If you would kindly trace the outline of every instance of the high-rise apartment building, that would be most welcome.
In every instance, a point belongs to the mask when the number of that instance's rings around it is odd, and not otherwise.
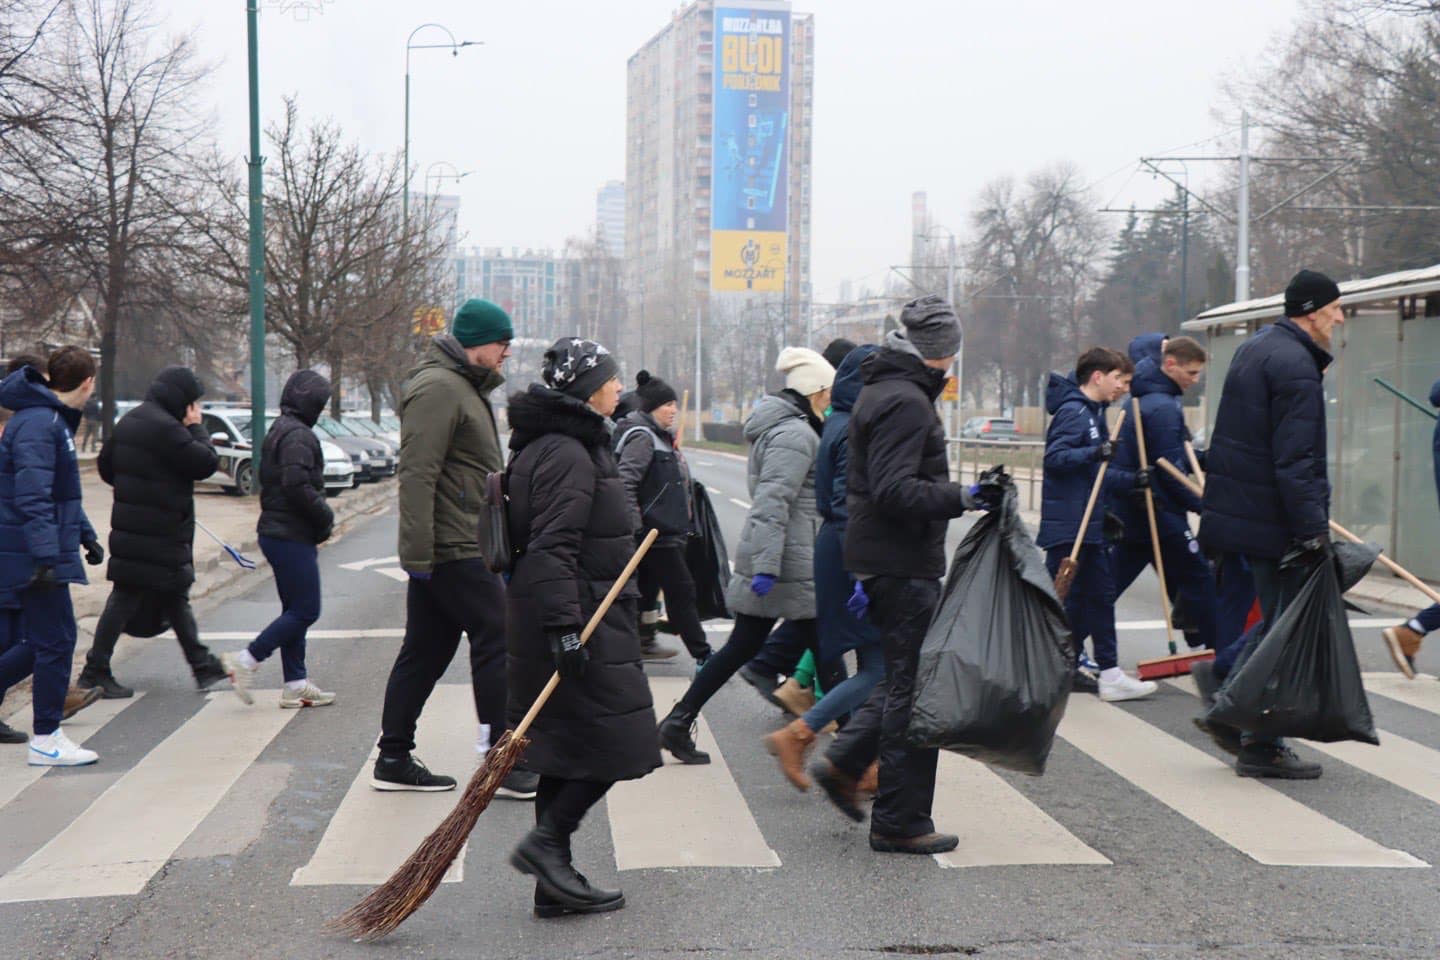
[[[803,329],[810,299],[810,186],[814,51],[812,15],[792,13],[787,0],[757,0],[732,4],[722,0],[693,0],[629,59],[627,71],[627,154],[625,192],[625,262],[629,310],[621,349],[627,359],[677,378],[691,371],[697,313],[724,303],[735,314],[762,300],[767,314],[785,318],[788,333]]]
[[[597,192],[597,212],[596,217],[597,237],[611,256],[617,259],[623,259],[625,252],[625,185],[623,181],[610,180]]]
[[[566,261],[549,250],[527,250],[471,247],[455,256],[457,304],[476,297],[490,300],[509,312],[518,336],[552,340],[571,331],[561,329],[560,320]]]

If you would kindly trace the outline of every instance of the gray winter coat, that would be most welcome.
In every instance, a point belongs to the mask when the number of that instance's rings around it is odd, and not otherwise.
[[[618,453],[617,463],[619,472],[626,491],[632,526],[638,533],[645,530],[638,494],[654,461],[656,437],[664,445],[673,448],[675,435],[659,426],[652,414],[636,409],[617,421],[614,432],[617,442],[623,443]],[[689,469],[684,457],[677,448],[675,461],[688,489],[690,481]],[[685,535],[669,535],[658,538],[657,545],[683,546],[686,541]],[[693,503],[690,510],[693,517]]]
[[[815,540],[821,523],[815,503],[815,467],[820,438],[796,400],[784,394],[764,397],[745,423],[744,433],[751,446],[748,459],[748,487],[752,504],[743,526],[734,558],[733,574],[726,598],[732,611],[758,617],[812,620],[816,615],[813,560]],[[751,589],[751,578],[759,572],[776,576],[776,585],[766,597],[758,597]]]

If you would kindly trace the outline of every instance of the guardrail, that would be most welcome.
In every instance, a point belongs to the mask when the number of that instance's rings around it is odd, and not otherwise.
[[[998,464],[1003,464],[1014,479],[1020,495],[1021,509],[1038,511],[1040,507],[1041,486],[1045,441],[1026,439],[992,440],[950,437],[946,440],[951,448],[951,475],[957,482],[974,483],[983,472]]]

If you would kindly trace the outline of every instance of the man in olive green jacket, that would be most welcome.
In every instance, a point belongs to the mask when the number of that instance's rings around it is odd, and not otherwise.
[[[386,791],[428,791],[454,789],[455,778],[431,773],[413,756],[415,728],[428,696],[453,659],[463,630],[469,640],[472,685],[479,724],[477,749],[483,754],[504,729],[506,704],[505,679],[505,593],[503,581],[486,567],[477,540],[481,496],[487,475],[504,469],[504,457],[489,394],[504,381],[501,371],[514,331],[506,312],[491,302],[472,298],[457,311],[449,333],[435,337],[409,379],[401,403],[399,558],[409,576],[405,635],[387,684],[379,749],[371,786]],[[501,789],[504,796],[533,797],[535,776],[518,770]]]

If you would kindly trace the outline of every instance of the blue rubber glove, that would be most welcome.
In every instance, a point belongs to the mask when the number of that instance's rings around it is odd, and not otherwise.
[[[847,611],[858,620],[865,617],[869,604],[869,598],[864,589],[863,585],[860,581],[856,581],[851,595],[846,602]]]
[[[761,597],[768,595],[775,585],[776,579],[773,575],[765,574],[755,574],[752,579],[751,588],[752,592]]]
[[[993,484],[981,484],[977,483],[972,485],[966,490],[975,508],[981,510],[990,511],[998,509],[1001,504],[1003,495],[999,487]]]
[[[429,582],[433,575],[429,572],[424,572],[406,571],[410,579],[423,582]]]

